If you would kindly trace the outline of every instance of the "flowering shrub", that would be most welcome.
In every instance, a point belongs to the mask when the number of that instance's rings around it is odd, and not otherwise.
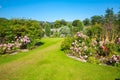
[[[7,52],[11,53],[12,52],[17,48],[18,44],[13,43],[10,43],[6,44],[0,44],[0,54],[3,54]]]
[[[72,41],[73,41],[73,38],[69,37],[66,37],[64,41],[62,42],[61,46],[61,50],[64,50],[62,51],[70,49]]]
[[[118,66],[119,63],[120,65],[120,56],[118,55],[113,55],[112,57],[108,59],[107,64],[112,65],[116,66],[114,65]]]
[[[21,44],[17,47],[21,46],[19,47],[23,49],[26,48],[27,48],[27,44],[31,43],[30,42],[30,40],[28,36],[17,37],[17,35],[15,38],[17,43]]]
[[[1,54],[6,53],[10,53],[17,50],[18,49],[26,49],[24,48],[32,49],[36,47],[36,44],[38,44],[38,38],[40,43],[40,39],[43,37],[44,33],[42,27],[39,23],[39,21],[28,19],[9,19],[11,20],[6,20],[5,23],[0,24],[0,52]],[[1,19],[1,23],[3,21],[4,23],[4,19],[2,21]],[[25,36],[26,35],[28,36]]]
[[[29,45],[30,41],[29,37],[25,36],[21,37],[17,37],[16,35],[15,39],[16,39],[14,42],[5,44],[0,44],[0,54],[10,53],[15,51],[20,48],[26,48],[25,45],[26,47],[28,43]]]
[[[63,46],[64,45],[65,48],[63,49],[65,50],[74,56],[78,57],[84,61],[91,62],[89,63],[94,63],[99,64],[97,63],[107,64],[107,62],[108,62],[113,65],[113,64],[117,64],[120,63],[120,57],[116,56],[118,54],[117,52],[119,48],[120,44],[119,46],[120,42],[120,38],[119,37],[117,43],[113,43],[109,41],[105,40],[106,41],[99,40],[99,41],[95,39],[97,38],[90,38],[86,35],[81,32],[77,32],[77,33],[71,41],[69,37],[69,41],[67,40],[64,41],[64,44],[63,43],[62,48]],[[110,57],[111,56],[113,57]]]
[[[92,42],[89,37],[80,32],[77,32],[76,37],[75,35],[76,38],[77,39],[72,42],[72,47],[69,49],[72,51],[73,55],[75,55],[80,58],[84,60],[86,60],[88,57],[96,52],[95,48],[96,49],[95,45],[96,46],[97,45],[97,41],[93,39]],[[95,51],[92,51],[93,50]]]

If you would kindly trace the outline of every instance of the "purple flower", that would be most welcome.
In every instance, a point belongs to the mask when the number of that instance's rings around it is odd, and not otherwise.
[[[118,63],[119,63],[119,56],[113,55],[111,59],[112,59],[113,62]]]

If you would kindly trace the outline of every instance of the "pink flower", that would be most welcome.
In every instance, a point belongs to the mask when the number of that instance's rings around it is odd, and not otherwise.
[[[77,54],[79,52],[79,48],[75,47],[74,50]]]
[[[4,45],[0,44],[0,48],[1,47]]]
[[[119,60],[118,56],[114,55],[112,56],[112,60],[116,62],[117,64],[119,61]]]
[[[99,42],[100,46],[102,46],[104,42],[102,41]]]
[[[81,32],[77,32],[77,36],[80,37],[82,36]]]
[[[117,43],[120,43],[120,39],[119,37]]]
[[[4,47],[7,47],[7,44],[3,44]]]

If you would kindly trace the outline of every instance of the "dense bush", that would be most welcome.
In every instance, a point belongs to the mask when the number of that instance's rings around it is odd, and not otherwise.
[[[87,61],[90,63],[97,64],[99,64],[99,60],[94,57],[95,56],[90,56]]]
[[[97,40],[100,40],[103,35],[103,27],[102,29],[101,25],[97,24],[95,25],[94,25],[90,27],[89,26],[86,30],[86,35],[90,37],[91,38],[97,38]]]
[[[20,49],[25,49],[29,48],[30,49],[34,47],[38,40],[36,39],[40,39],[42,37],[43,33],[41,26],[40,26],[38,21],[34,20],[22,19],[13,19],[9,20],[2,18],[4,19],[0,19],[2,21],[0,22],[5,22],[3,23],[1,23],[0,26],[0,53],[9,53],[13,51],[14,51],[19,48]]]
[[[119,49],[118,45],[119,46],[120,46],[119,37],[116,43],[112,43],[108,41],[104,41],[98,40],[95,38],[91,38],[81,32],[77,32],[77,34],[73,37],[75,38],[66,38],[63,42],[61,46],[62,50],[64,50],[68,52],[66,53],[72,54],[74,56],[78,57],[83,60],[91,63],[99,64],[103,63],[101,64],[106,64],[110,63],[108,64],[113,65],[117,64],[117,66],[120,62],[120,54],[118,53]]]
[[[70,37],[66,37],[62,43],[61,46],[61,50],[64,50],[62,51],[70,49],[71,45],[71,43],[72,43],[74,39]]]
[[[67,26],[62,26],[59,31],[60,36],[63,36],[61,35],[66,36],[70,36],[70,28]]]

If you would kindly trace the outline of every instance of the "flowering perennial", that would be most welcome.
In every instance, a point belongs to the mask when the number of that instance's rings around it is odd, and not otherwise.
[[[96,38],[91,38],[93,39],[89,38],[86,34],[85,36],[82,32],[77,32],[76,36],[75,34],[75,38],[74,40],[71,44],[70,51],[72,54],[73,55],[80,58],[80,59],[90,62],[103,63],[104,65],[107,61],[111,63],[112,65],[112,63],[116,64],[120,63],[120,57],[119,55],[115,55],[111,52],[113,51],[111,50],[113,45],[112,44],[114,43],[109,43],[111,42],[104,40],[106,41],[102,41],[98,40],[97,42]],[[117,43],[118,44],[120,44],[120,38],[118,38]],[[109,56],[109,54],[113,54],[112,57]],[[89,61],[92,60],[94,61]]]
[[[1,44],[0,45],[0,53],[4,53],[3,54],[7,52],[9,52],[7,53],[17,50],[15,49],[19,49],[22,45],[26,45],[31,42],[30,41],[30,40],[28,36],[18,37],[16,35],[15,39],[17,40],[13,41],[11,42],[13,43]]]

